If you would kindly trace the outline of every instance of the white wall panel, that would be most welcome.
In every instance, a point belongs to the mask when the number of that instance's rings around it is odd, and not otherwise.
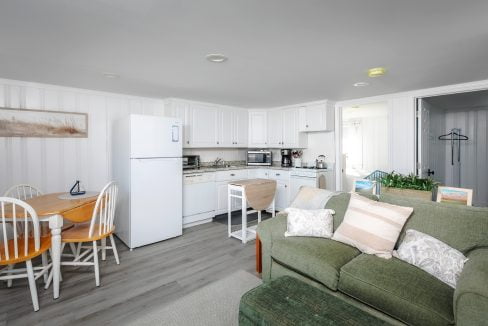
[[[389,131],[390,141],[389,145],[390,165],[391,163],[390,169],[403,174],[407,174],[415,172],[415,103],[413,97],[400,97],[389,100]]]
[[[79,178],[88,190],[99,190],[111,177],[111,128],[114,121],[130,113],[158,115],[164,115],[163,100],[146,98],[85,90],[8,80],[0,80],[0,107],[87,113],[89,120],[88,138],[40,138],[0,137],[0,195],[12,185],[20,183],[29,183],[37,186],[46,192],[59,192],[68,191],[70,186]]]

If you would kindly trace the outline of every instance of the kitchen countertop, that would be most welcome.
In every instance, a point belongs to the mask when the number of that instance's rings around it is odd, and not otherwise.
[[[283,170],[290,171],[295,170],[308,171],[312,171],[323,172],[329,169],[309,169],[289,167],[283,167],[278,164],[276,165],[274,164],[270,166],[258,166],[236,165],[232,165],[228,167],[218,167],[204,166],[199,169],[191,169],[183,170],[183,174],[204,173],[223,171],[237,170],[248,169],[266,169]]]

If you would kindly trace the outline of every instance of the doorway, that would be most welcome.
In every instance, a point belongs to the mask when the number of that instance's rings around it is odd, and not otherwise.
[[[418,117],[417,122],[417,144],[418,174],[423,177],[431,177],[442,185],[469,189],[473,189],[473,206],[488,206],[488,135],[487,131],[488,123],[488,90],[468,92],[420,98],[417,102]]]
[[[380,102],[348,107],[344,107],[341,114],[342,140],[342,189],[349,192],[353,187],[354,180],[364,178],[376,170],[384,171],[388,171],[389,167],[388,142],[388,102]]]

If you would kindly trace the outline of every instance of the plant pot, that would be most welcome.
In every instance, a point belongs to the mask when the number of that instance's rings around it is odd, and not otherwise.
[[[405,197],[415,198],[430,201],[432,201],[432,191],[426,191],[411,189],[395,188],[382,186],[381,189],[381,193],[383,194],[387,194]]]

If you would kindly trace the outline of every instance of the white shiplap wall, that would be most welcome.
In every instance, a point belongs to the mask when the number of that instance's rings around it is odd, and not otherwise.
[[[88,113],[89,127],[88,138],[13,138],[0,137],[0,195],[12,185],[20,183],[28,183],[39,187],[45,192],[55,192],[68,191],[75,180],[81,180],[87,190],[99,190],[111,177],[111,126],[113,121],[131,113],[157,115],[164,115],[164,109],[162,100],[107,93],[49,85],[0,79],[0,107],[78,112]]]

